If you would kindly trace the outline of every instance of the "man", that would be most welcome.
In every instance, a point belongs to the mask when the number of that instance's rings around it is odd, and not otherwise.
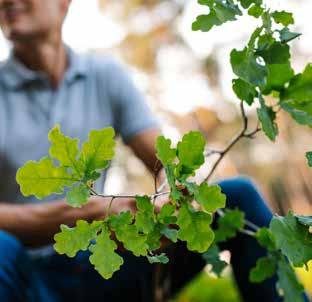
[[[121,301],[126,299],[136,301],[152,301],[155,275],[155,266],[148,264],[145,259],[122,253],[126,264],[108,281],[103,280],[89,264],[87,253],[80,253],[74,260],[56,254],[50,249],[54,234],[58,232],[60,224],[74,225],[78,219],[93,220],[103,218],[108,203],[106,199],[94,197],[81,209],[70,208],[64,200],[55,200],[43,204],[34,199],[22,197],[16,184],[15,177],[17,169],[30,159],[37,160],[48,153],[47,131],[56,123],[60,123],[65,134],[85,140],[90,130],[111,125],[151,171],[156,161],[154,143],[160,132],[156,122],[138,91],[120,65],[110,58],[101,58],[90,56],[79,56],[63,44],[61,34],[62,25],[70,4],[70,0],[0,0],[0,25],[6,37],[12,44],[12,55],[0,68],[0,231],[0,264],[0,296],[2,302],[29,301],[86,301],[94,298],[103,301]],[[234,272],[245,301],[280,301],[275,292],[274,279],[257,286],[248,283],[248,271],[265,252],[252,238],[242,235],[224,247],[231,249]],[[222,189],[228,198],[228,205],[232,207],[239,206],[253,222],[259,225],[267,225],[272,216],[259,194],[248,180],[236,179],[220,182]],[[169,276],[171,281],[170,294],[174,293],[203,268],[204,264],[200,255],[188,252],[183,243],[168,248],[171,264],[163,268],[162,281]],[[134,200],[115,200],[113,211],[117,212],[134,207]]]

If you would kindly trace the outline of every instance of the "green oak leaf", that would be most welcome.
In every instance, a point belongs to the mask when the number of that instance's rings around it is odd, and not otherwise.
[[[292,24],[294,24],[295,20],[294,22],[293,14],[285,11],[276,11],[271,14],[274,20],[277,24],[281,24],[285,26],[286,27]]]
[[[273,90],[276,91],[282,91],[285,87],[286,84],[292,79],[294,75],[294,71],[291,66],[290,62],[283,64],[267,64],[267,68],[268,74],[266,84],[261,88],[262,94],[266,95],[270,94]]]
[[[217,243],[226,241],[228,239],[232,238],[236,236],[238,230],[242,229],[244,226],[244,213],[238,210],[228,210],[228,208],[225,212],[224,216],[219,217],[217,223],[218,227],[215,231],[215,242]]]
[[[223,1],[219,0],[215,0],[213,1],[201,1],[200,4],[208,5],[210,9],[210,13],[207,15],[201,15],[197,17],[196,21],[192,23],[192,28],[194,31],[199,30],[206,32],[212,29],[213,26],[218,26],[229,21],[233,21],[236,20],[236,17],[242,15],[242,13],[238,6],[231,1],[227,0]]]
[[[287,88],[282,91],[281,96],[281,100],[280,104],[282,108],[286,111],[300,124],[312,126],[312,64],[308,64],[303,72],[298,74],[292,78]]]
[[[158,221],[163,224],[172,224],[176,223],[176,218],[174,215],[176,209],[174,205],[170,204],[165,204],[161,209],[158,215],[157,216]]]
[[[209,185],[205,182],[199,186],[197,191],[195,194],[195,200],[202,206],[204,210],[211,213],[215,212],[217,209],[224,208],[226,204],[226,195],[221,192],[221,187],[217,185]]]
[[[58,167],[54,166],[52,159],[46,157],[37,162],[33,161],[29,161],[22,167],[18,170],[16,176],[16,180],[20,187],[21,191],[24,196],[35,195],[39,200],[50,195],[53,193],[58,194],[62,194],[64,191],[64,187],[73,185],[78,180],[73,178],[73,176],[67,172],[67,169],[63,167]]]
[[[104,223],[100,221],[95,221],[90,224],[83,220],[78,220],[75,227],[71,228],[65,225],[60,225],[61,231],[62,232],[55,234],[54,239],[55,241],[54,248],[58,254],[65,254],[69,257],[75,257],[78,251],[86,251],[90,245],[90,241],[94,239]]]
[[[162,235],[161,230],[163,226],[160,224],[155,224],[154,229],[153,227],[152,231],[147,234],[146,243],[148,245],[148,249],[149,251],[158,250],[161,246],[161,240],[160,242]]]
[[[162,136],[159,136],[157,139],[156,143],[157,157],[162,163],[164,165],[166,165],[173,162],[176,157],[176,149],[172,148],[171,147],[171,140],[166,138]]]
[[[209,247],[212,243],[214,239],[214,234],[210,226],[213,217],[209,214],[204,212],[197,212],[187,204],[183,203],[181,207],[179,213],[177,223],[180,228],[178,234],[178,238],[183,241],[186,241],[188,249],[192,251],[205,252]]]
[[[290,100],[302,102],[307,102],[311,100],[312,98],[312,90],[310,86],[311,86],[312,80],[312,64],[308,64],[303,72],[296,75],[291,81],[288,88],[285,91],[283,95],[283,99],[286,100]]]
[[[271,141],[275,141],[276,137],[278,134],[278,127],[275,121],[276,117],[276,114],[271,107],[266,106],[266,105],[262,96],[263,95],[259,95],[259,99],[261,107],[257,109],[257,111],[258,117],[262,127],[262,129],[266,135]]]
[[[93,264],[95,268],[105,280],[111,278],[114,273],[120,269],[120,266],[124,263],[123,258],[118,255],[115,251],[117,247],[116,243],[110,238],[110,233],[108,229],[104,228],[101,233],[96,239],[95,244],[92,244],[89,249],[92,254],[89,258],[91,264]]]
[[[132,252],[136,256],[146,256],[147,254],[148,245],[146,241],[148,237],[144,234],[141,234],[137,228],[133,223],[132,225],[133,219],[133,215],[129,212],[123,212],[116,216],[116,215],[109,217],[109,223],[111,228],[115,233],[118,240],[123,243],[124,247],[128,250]]]
[[[284,64],[289,63],[290,57],[290,49],[289,45],[279,42],[276,41],[273,43],[268,47],[262,50],[257,50],[257,54],[261,56],[267,64]]]
[[[280,41],[283,43],[287,43],[301,36],[301,33],[292,32],[286,27],[279,31],[280,37]]]
[[[265,50],[269,48],[272,44],[276,42],[276,41],[272,34],[268,33],[263,33],[265,34],[260,35],[258,40],[257,43],[257,47],[256,51],[257,53],[260,52],[260,53]]]
[[[78,175],[82,172],[80,166],[78,165],[77,158],[79,151],[79,146],[78,148],[79,140],[77,139],[73,139],[63,134],[60,129],[60,125],[56,125],[53,129],[51,129],[48,135],[49,140],[51,144],[49,151],[51,157],[56,159],[60,162],[62,166],[67,167],[71,167],[75,171],[76,171]]]
[[[114,156],[115,141],[114,140],[115,132],[113,128],[109,127],[101,130],[93,130],[89,133],[89,137],[88,141],[84,142],[82,146],[82,159],[85,164],[88,171],[91,171],[99,169],[103,169],[107,167],[108,163]]]
[[[147,255],[147,257],[148,261],[152,264],[158,263],[167,264],[169,262],[169,258],[167,257],[165,253],[161,253],[160,255],[155,255],[151,256]]]
[[[304,302],[303,295],[303,290],[304,290],[303,286],[299,283],[294,271],[290,265],[285,259],[283,256],[278,262],[278,266],[277,270],[278,280],[277,286],[284,298],[284,302]]]
[[[220,259],[220,251],[217,245],[213,245],[202,255],[207,264],[211,265],[211,267],[210,272],[214,273],[219,277],[221,277],[221,275],[224,270],[228,265],[226,262]]]
[[[264,247],[269,251],[275,251],[276,249],[276,245],[274,236],[272,232],[267,228],[263,227],[264,228],[260,228],[256,233],[256,238],[259,243],[262,247]]]
[[[276,272],[277,267],[276,262],[276,260],[272,257],[263,257],[259,259],[258,258],[256,265],[256,267],[252,268],[250,272],[249,277],[250,282],[255,283],[260,283],[272,277]]]
[[[66,195],[66,199],[67,203],[73,207],[75,207],[79,208],[87,203],[90,193],[88,187],[84,184],[81,183],[80,185],[74,186],[68,191]]]
[[[154,206],[151,202],[150,198],[147,196],[137,196],[136,199],[136,204],[137,210],[135,224],[138,230],[143,233],[146,234],[150,233],[153,230],[155,225],[155,221]]]
[[[193,23],[192,25],[192,29],[193,31],[197,31],[199,30],[203,32],[207,32],[211,30],[213,26],[218,26],[222,24],[222,23],[218,18],[216,13],[213,9],[208,15],[199,15]]]
[[[263,14],[264,10],[260,5],[255,4],[249,8],[248,13],[249,15],[254,17],[257,18],[258,18]]]
[[[241,79],[234,79],[232,82],[233,86],[233,90],[238,98],[243,101],[244,101],[249,105],[251,105],[254,101],[254,100],[258,95],[258,93],[254,87],[254,86],[247,82]]]
[[[191,131],[183,136],[182,141],[179,142],[177,148],[177,152],[181,167],[185,169],[187,174],[191,171],[193,171],[200,167],[205,161],[204,154],[204,150],[206,142],[204,136],[199,132],[195,131]]]
[[[308,261],[312,259],[312,235],[309,231],[309,227],[304,225],[300,224],[295,216],[291,213],[290,211],[286,217],[276,216],[273,218],[270,224],[270,229],[274,236],[276,241],[277,248],[281,250],[283,254],[287,256],[290,261],[292,262],[295,267],[301,267],[307,263]]]
[[[215,5],[210,9],[214,9],[218,18],[222,24],[227,22],[230,21],[235,21],[237,16],[241,16],[243,14],[242,13],[238,6],[233,3],[232,1],[226,0],[225,1],[219,0],[215,0]]]
[[[312,167],[312,152],[308,152],[307,151],[306,156],[308,163],[309,167]]]
[[[168,239],[175,243],[177,242],[178,238],[178,232],[179,234],[178,230],[170,228],[170,227],[163,226],[161,229],[161,234],[165,236]]]
[[[233,71],[238,77],[251,84],[255,86],[259,86],[265,84],[266,77],[267,75],[267,71],[265,66],[261,65],[257,62],[257,58],[253,52],[249,51],[247,47],[243,50],[239,51],[235,49],[231,51],[231,63]]]
[[[262,4],[262,0],[239,0],[239,1],[241,4],[243,8],[247,9],[253,4],[261,5]]]
[[[296,215],[296,219],[297,218],[299,223],[304,225],[307,226],[312,227],[312,216],[306,216]]]
[[[176,183],[175,168],[176,166],[172,164],[169,164],[165,166],[165,170],[168,182],[170,189],[170,198],[174,201],[179,201],[182,196],[182,194],[178,188],[177,189]]]

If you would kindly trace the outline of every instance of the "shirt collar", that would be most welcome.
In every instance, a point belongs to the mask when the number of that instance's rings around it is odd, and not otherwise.
[[[7,60],[0,69],[0,81],[4,82],[9,88],[16,89],[20,88],[26,84],[31,82],[38,81],[43,81],[48,79],[45,74],[41,72],[34,71],[29,69],[16,59],[12,53]],[[69,66],[66,71],[64,77],[65,82],[70,83],[79,77],[83,77],[87,76],[87,63],[85,57],[76,53],[70,48],[66,46],[66,50],[69,62]]]

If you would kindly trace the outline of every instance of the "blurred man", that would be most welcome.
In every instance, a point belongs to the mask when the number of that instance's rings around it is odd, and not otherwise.
[[[11,56],[0,68],[0,230],[0,302],[17,301],[88,301],[92,299],[103,301],[152,301],[154,284],[155,267],[148,264],[144,258],[137,258],[124,252],[125,266],[110,280],[104,281],[88,262],[88,253],[81,253],[74,259],[56,255],[51,246],[54,236],[62,223],[72,226],[79,219],[91,221],[105,216],[106,199],[93,197],[87,205],[81,209],[70,208],[63,199],[41,204],[33,198],[23,198],[14,179],[17,169],[30,159],[37,160],[48,153],[47,132],[58,122],[65,134],[85,140],[89,130],[112,126],[150,170],[154,168],[155,158],[154,142],[160,131],[154,118],[142,97],[122,67],[109,57],[80,56],[64,45],[61,34],[63,22],[69,8],[70,0],[0,0],[0,25],[6,37],[12,44]],[[275,294],[274,279],[258,286],[248,284],[248,271],[265,251],[258,247],[253,239],[241,235],[225,247],[231,249],[235,275],[244,298],[248,301],[280,301]],[[247,179],[234,179],[220,183],[231,207],[239,206],[251,220],[260,225],[267,225],[272,216],[259,194]],[[204,263],[200,255],[188,252],[181,243],[167,249],[172,263],[165,269],[163,279],[169,276],[171,281],[170,294],[174,293],[203,268]],[[118,213],[123,210],[135,208],[133,200],[115,200],[114,212]],[[104,182],[103,178],[97,185],[100,189]]]

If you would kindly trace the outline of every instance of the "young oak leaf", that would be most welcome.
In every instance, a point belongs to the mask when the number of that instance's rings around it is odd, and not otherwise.
[[[283,64],[267,64],[267,72],[268,72],[266,84],[265,85],[261,87],[261,90],[264,95],[269,95],[272,91],[273,90],[281,92],[284,89],[286,84],[292,79],[294,75],[294,71],[291,66],[290,62],[289,61]]]
[[[180,163],[181,168],[182,172],[185,169],[187,173],[191,173],[198,168],[203,164],[205,160],[204,155],[204,150],[206,143],[204,136],[199,132],[195,131],[191,131],[183,136],[182,141],[179,142],[177,148],[177,152]]]
[[[308,163],[309,167],[312,167],[312,152],[308,152],[307,151],[306,156]]]
[[[48,135],[49,140],[51,144],[49,151],[51,157],[56,159],[60,162],[62,166],[66,167],[70,167],[74,170],[79,174],[82,172],[78,167],[77,158],[79,151],[79,146],[78,148],[79,140],[77,139],[73,139],[63,134],[60,129],[60,125],[56,125],[55,127],[51,129]]]
[[[88,188],[85,184],[81,183],[76,186],[74,186],[68,191],[66,195],[66,199],[67,203],[73,207],[75,207],[79,208],[87,203],[89,198],[90,192]]]
[[[147,234],[146,235],[146,242],[149,251],[153,251],[159,249],[161,246],[161,240],[160,242],[162,235],[161,230],[162,226],[159,224],[155,224],[153,229],[152,230],[152,231]]]
[[[210,13],[207,15],[201,15],[197,17],[196,21],[192,24],[192,28],[194,31],[199,30],[207,32],[214,26],[218,26],[229,21],[235,21],[237,16],[243,15],[238,6],[231,2],[227,1],[216,0],[214,1],[199,1],[200,4],[208,5],[210,9]]]
[[[83,220],[78,220],[75,227],[71,228],[65,225],[60,225],[61,232],[56,234],[54,237],[55,242],[54,247],[57,253],[61,254],[65,254],[69,257],[75,257],[78,251],[86,251],[90,245],[90,241],[94,239],[104,223],[100,221],[95,221],[90,224]]]
[[[302,35],[301,33],[293,32],[292,32],[286,27],[279,31],[278,31],[280,35],[280,41],[283,43],[287,43],[297,38]]]
[[[136,225],[132,224],[133,220],[133,215],[129,212],[123,212],[116,216],[116,215],[109,217],[109,223],[111,228],[115,233],[118,240],[123,243],[124,247],[128,250],[132,252],[136,256],[146,256],[148,248],[147,239],[147,234],[141,234],[137,228]]]
[[[112,127],[108,127],[101,130],[92,130],[89,134],[89,140],[83,143],[82,148],[82,153],[81,157],[86,166],[87,171],[92,171],[106,168],[109,160],[111,160],[114,156],[115,141],[114,140],[115,132]]]
[[[175,171],[176,165],[172,164],[169,164],[165,166],[165,170],[168,182],[168,184],[170,188],[170,198],[174,201],[178,201],[182,196],[182,194],[176,185],[176,178]]]
[[[248,15],[252,16],[256,18],[258,18],[263,14],[264,10],[264,8],[259,5],[255,4],[254,5],[250,7],[248,11]]]
[[[312,216],[306,216],[296,215],[296,219],[297,218],[299,223],[309,227],[312,227]]]
[[[247,9],[253,4],[261,5],[262,4],[262,0],[239,0],[239,1],[241,4],[243,8]]]
[[[246,47],[241,51],[233,49],[231,53],[231,64],[234,74],[240,78],[254,86],[264,85],[266,80],[267,75],[267,71],[266,67],[258,63],[257,56]]]
[[[244,226],[244,213],[238,210],[226,210],[224,216],[219,217],[217,222],[218,226],[217,230],[215,232],[215,241],[216,243],[223,242],[227,240],[236,236],[238,230],[242,229]]]
[[[281,258],[278,262],[277,274],[278,276],[278,281],[277,285],[279,290],[284,298],[284,302],[304,302],[303,295],[303,290],[304,290],[303,286],[299,283],[294,271],[290,265],[285,259],[286,258],[282,257]]]
[[[62,194],[64,191],[64,187],[73,185],[77,181],[72,175],[68,173],[66,168],[62,167],[55,167],[53,163],[52,159],[46,157],[37,162],[33,161],[29,161],[22,167],[18,170],[16,176],[16,180],[20,187],[21,191],[24,196],[28,196],[33,195],[40,199],[48,196],[54,193],[57,194]]]
[[[174,214],[176,210],[175,206],[174,206],[171,204],[165,204],[160,210],[159,214],[157,216],[158,221],[163,224],[172,224],[176,223],[176,216],[174,216]]]
[[[220,251],[217,245],[213,245],[202,255],[207,264],[211,265],[211,269],[210,270],[211,272],[216,274],[220,278],[223,271],[228,265],[226,262],[220,259]]]
[[[152,232],[155,226],[155,221],[154,206],[148,196],[137,196],[136,199],[136,206],[138,210],[136,214],[136,218],[135,223],[136,226],[139,231],[144,233],[145,234]]]
[[[270,278],[275,274],[277,266],[276,264],[276,260],[274,258],[270,257],[263,257],[259,259],[258,259],[255,267],[251,269],[249,276],[250,283],[251,282],[256,283],[260,283]]]
[[[312,126],[312,107],[311,103],[312,97],[312,91],[311,87],[312,83],[312,64],[308,64],[303,72],[296,75],[290,80],[288,87],[281,92],[280,99],[281,97],[280,106],[287,112],[300,124]]]
[[[293,14],[285,11],[276,11],[271,14],[274,20],[277,24],[281,24],[285,26],[286,27],[292,24],[294,24],[295,20],[294,19]]]
[[[120,269],[120,267],[124,262],[122,257],[118,255],[115,251],[117,247],[116,243],[110,239],[110,233],[108,229],[104,228],[101,233],[96,239],[96,243],[91,245],[89,249],[92,254],[89,258],[91,264],[93,264],[95,268],[105,280],[111,278],[114,273]]]
[[[209,247],[212,243],[214,239],[214,233],[211,228],[210,225],[212,221],[212,217],[210,214],[203,212],[197,212],[187,204],[185,203],[180,207],[177,223],[179,227],[178,238],[183,241],[187,241],[187,246],[190,251],[205,252]]]
[[[166,138],[162,136],[159,136],[157,139],[156,143],[157,157],[162,163],[164,165],[166,165],[173,162],[176,156],[176,149],[172,148],[171,147],[171,140]]]
[[[210,186],[205,182],[198,186],[197,192],[195,194],[195,200],[208,212],[212,213],[216,211],[216,210],[220,208],[224,208],[226,204],[226,195],[221,192],[221,187],[217,185],[212,185]]]
[[[236,95],[239,99],[245,102],[249,105],[251,105],[254,101],[258,94],[256,90],[253,85],[241,79],[234,79],[232,82],[232,88]]]
[[[277,248],[281,250],[284,255],[286,255],[295,267],[301,267],[307,263],[308,261],[312,259],[312,235],[309,231],[309,226],[306,226],[298,222],[297,218],[290,212],[285,217],[279,216],[275,216],[272,220],[270,224],[270,229],[274,236],[276,241]]]
[[[155,255],[151,256],[147,255],[147,257],[148,261],[152,264],[157,263],[167,264],[169,262],[169,258],[167,257],[165,253],[161,253],[160,255]]]
[[[256,238],[258,242],[261,246],[266,248],[269,251],[275,251],[276,249],[276,245],[274,236],[272,232],[267,228],[263,227],[258,230],[256,234]]]
[[[259,96],[260,105],[262,105],[257,110],[258,118],[261,124],[262,128],[262,129],[266,135],[271,141],[275,141],[276,137],[278,134],[278,127],[275,121],[276,119],[276,114],[271,107],[266,106],[266,105],[263,98],[261,94]]]

